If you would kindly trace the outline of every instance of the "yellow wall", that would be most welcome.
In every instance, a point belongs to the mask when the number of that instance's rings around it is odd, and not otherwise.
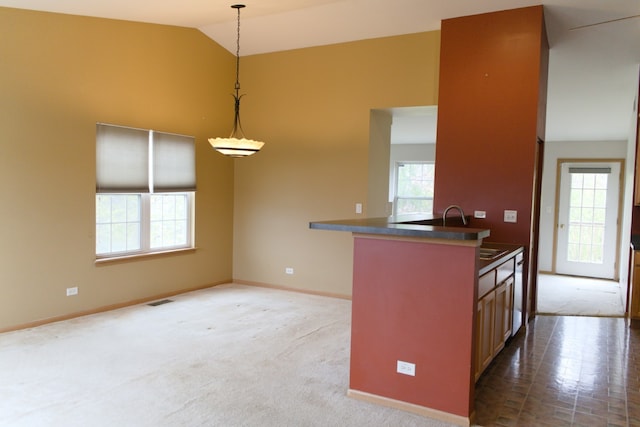
[[[0,330],[39,320],[226,281],[232,277],[233,161],[213,152],[205,137],[228,133],[232,117],[232,97],[235,61],[233,56],[198,31],[191,29],[0,8],[0,212]],[[196,243],[195,253],[99,266],[95,266],[95,122],[104,122],[195,136],[197,150]],[[65,297],[65,288],[79,286],[78,296]]]
[[[309,221],[349,218],[355,217],[355,202],[362,202],[367,212],[370,109],[375,108],[437,104],[440,32],[422,33],[245,57],[241,79],[244,93],[242,112],[244,129],[248,136],[266,141],[264,149],[252,157],[235,161],[235,189],[233,274],[236,281],[254,282],[350,296],[352,268],[352,238],[349,233],[309,230]],[[285,267],[294,267],[294,275],[285,275]]]
[[[246,134],[268,142],[261,153],[239,161],[222,157],[210,148],[205,138],[230,132],[235,57],[194,29],[0,8],[0,277],[0,331],[34,322],[224,282],[231,279],[344,295],[351,293],[352,240],[350,234],[308,230],[308,221],[354,217],[354,203],[363,202],[367,214],[369,122],[371,108],[437,104],[439,31],[252,56],[242,58],[242,113]],[[197,149],[196,252],[104,265],[95,265],[95,122],[103,122],[196,136]],[[78,285],[79,295],[66,298],[65,288]],[[294,267],[294,276],[285,275],[284,267]]]

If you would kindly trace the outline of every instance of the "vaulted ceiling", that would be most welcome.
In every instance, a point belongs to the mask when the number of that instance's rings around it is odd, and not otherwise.
[[[246,8],[241,11],[241,56],[439,29],[441,19],[543,4],[551,50],[550,58],[546,141],[575,140],[622,140],[628,138],[633,105],[637,92],[640,57],[640,0],[634,0],[451,0],[245,0]],[[237,11],[229,7],[235,3],[215,0],[87,0],[0,0],[0,6],[190,27],[198,29],[227,49],[235,53]]]

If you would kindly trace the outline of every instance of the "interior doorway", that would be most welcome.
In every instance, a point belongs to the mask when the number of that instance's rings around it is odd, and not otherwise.
[[[538,313],[561,315],[624,316],[626,299],[623,294],[627,288],[621,286],[619,280],[621,217],[624,184],[623,179],[624,159],[565,159],[559,158],[557,162],[554,242],[553,247],[553,265],[551,271],[538,275]]]
[[[433,199],[433,195],[430,191],[423,192],[410,190],[398,195],[397,172],[398,165],[414,163],[431,164],[435,163],[435,149],[437,118],[437,105],[426,106],[396,107],[370,110],[369,170],[368,179],[368,208],[367,215],[371,217],[384,217],[396,213],[398,198],[402,199],[415,198],[424,200]],[[424,183],[429,180],[427,175],[417,181]]]
[[[568,315],[618,316],[621,310],[626,310],[628,283],[629,244],[631,231],[631,206],[633,202],[633,163],[635,147],[622,140],[618,141],[562,141],[545,143],[544,168],[542,174],[541,219],[539,233],[538,267],[536,271],[539,284],[537,290],[535,311],[539,313]],[[568,229],[570,214],[560,214],[560,202],[565,203],[565,212],[573,204],[580,206],[575,210],[581,214],[583,209],[595,209],[596,205],[594,197],[596,175],[602,171],[606,176],[607,194],[601,200],[608,199],[608,205],[599,201],[597,208],[616,213],[613,225],[602,225],[613,242],[603,249],[603,263],[609,263],[609,272],[605,274],[594,273],[582,263],[574,261],[580,268],[565,271],[557,258],[562,255],[568,257],[566,243],[558,242],[560,227],[564,223],[564,231]],[[592,188],[589,196],[594,202],[592,207],[584,207],[585,203],[573,203],[571,197],[570,178],[562,179],[563,167],[565,176],[577,175],[577,181],[582,180],[576,198],[582,202],[585,177],[593,182],[585,185]],[[587,221],[586,229],[600,226],[597,221]],[[578,242],[590,243],[594,241],[594,233]],[[576,224],[579,228],[582,215],[573,214],[581,219]],[[589,210],[587,219],[595,218]],[[617,187],[611,191],[610,184]],[[591,169],[583,172],[582,167]]]

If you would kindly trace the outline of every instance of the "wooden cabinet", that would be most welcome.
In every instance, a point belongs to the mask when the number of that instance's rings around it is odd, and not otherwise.
[[[513,298],[514,278],[511,276],[504,280],[496,289],[496,326],[494,348],[495,354],[503,348],[506,341],[511,335],[513,322]]]
[[[496,355],[504,348],[506,341],[511,335],[513,323],[513,297],[515,266],[515,258],[511,258],[497,267],[482,275],[478,282],[478,298],[476,318],[476,356],[475,379],[477,380]]]
[[[477,322],[477,336],[476,359],[476,369],[475,376],[476,380],[493,359],[494,353],[494,345],[496,304],[495,292],[491,291],[478,301]]]
[[[506,284],[503,283],[495,289],[495,301],[496,310],[494,322],[493,349],[492,355],[497,353],[503,349],[505,340],[503,332],[505,320],[505,306],[507,305],[506,296]]]

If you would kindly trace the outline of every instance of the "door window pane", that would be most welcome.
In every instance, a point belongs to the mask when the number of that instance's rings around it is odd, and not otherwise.
[[[604,259],[604,237],[606,206],[606,198],[608,173],[571,173],[571,185],[570,194],[567,257],[568,261],[598,264],[602,264]]]

